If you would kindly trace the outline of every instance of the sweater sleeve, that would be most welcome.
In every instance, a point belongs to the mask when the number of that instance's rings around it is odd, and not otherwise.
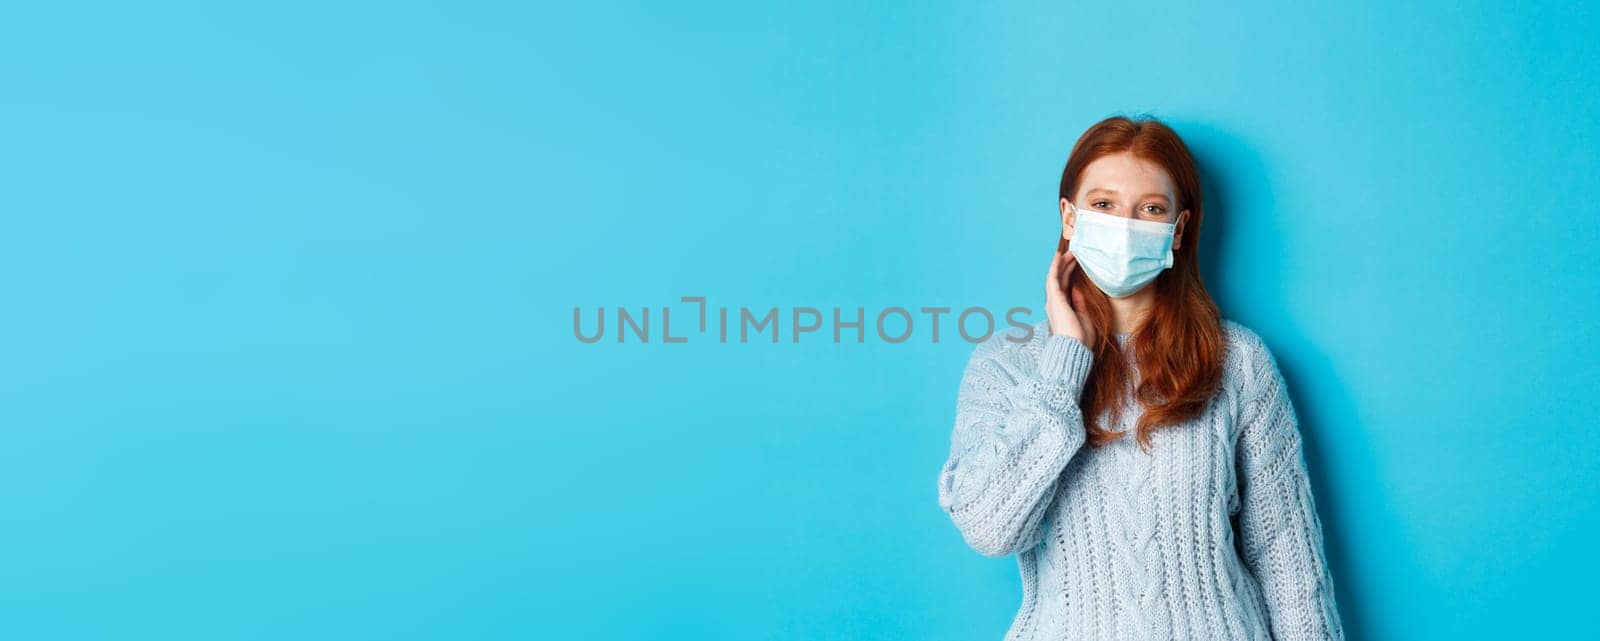
[[[1086,435],[1078,401],[1093,361],[1093,354],[1081,341],[1065,335],[1046,335],[1036,363],[1021,348],[1003,346],[1004,336],[978,345],[966,366],[959,390],[950,453],[939,474],[938,501],[970,547],[985,556],[1001,557],[1030,548],[1041,540],[1044,515],[1056,491],[1059,476],[1068,461],[1083,445]]]
[[[1254,345],[1254,371],[1249,374],[1252,391],[1245,394],[1237,452],[1241,495],[1238,519],[1242,559],[1262,590],[1268,610],[1270,628],[1274,641],[1339,641],[1344,639],[1329,568],[1324,554],[1322,528],[1310,488],[1296,413],[1291,403],[1284,380],[1273,355],[1257,340]]]

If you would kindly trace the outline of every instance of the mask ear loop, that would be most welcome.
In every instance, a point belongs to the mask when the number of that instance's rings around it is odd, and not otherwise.
[[[1171,226],[1167,232],[1166,241],[1166,257],[1164,263],[1163,269],[1171,269],[1175,264],[1175,251],[1172,246],[1174,235],[1175,237],[1176,223],[1167,223]]]

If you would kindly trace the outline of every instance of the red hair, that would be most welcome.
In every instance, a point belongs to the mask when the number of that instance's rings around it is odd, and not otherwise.
[[[1186,241],[1174,253],[1174,266],[1160,273],[1150,286],[1155,288],[1154,302],[1147,317],[1128,341],[1141,377],[1131,396],[1144,410],[1136,422],[1136,437],[1141,448],[1148,450],[1152,431],[1184,422],[1202,412],[1223,381],[1224,342],[1220,311],[1204,286],[1198,267],[1197,241],[1204,217],[1199,173],[1192,155],[1180,137],[1168,126],[1149,116],[1136,121],[1123,116],[1113,116],[1091,126],[1074,145],[1060,179],[1060,197],[1076,203],[1076,189],[1084,169],[1093,161],[1109,154],[1127,153],[1165,168],[1176,190],[1174,211],[1190,210],[1184,233]],[[1109,298],[1075,268],[1068,284],[1084,294],[1085,313],[1094,329],[1094,363],[1081,400],[1090,445],[1102,446],[1124,435],[1100,424],[1101,416],[1118,417],[1123,411],[1132,375],[1122,346],[1116,342]],[[1061,237],[1057,251],[1066,251],[1070,242]]]

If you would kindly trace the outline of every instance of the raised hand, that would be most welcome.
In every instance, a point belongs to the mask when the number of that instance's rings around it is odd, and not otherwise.
[[[1093,326],[1086,315],[1079,312],[1085,307],[1082,293],[1075,288],[1068,293],[1071,272],[1078,266],[1076,258],[1069,248],[1065,254],[1056,251],[1046,279],[1046,310],[1051,333],[1070,336],[1089,346],[1093,346]]]

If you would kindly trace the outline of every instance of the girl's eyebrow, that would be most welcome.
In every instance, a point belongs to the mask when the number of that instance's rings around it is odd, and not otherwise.
[[[1092,188],[1086,193],[1102,192],[1112,194],[1120,194],[1117,190],[1106,188]],[[1141,198],[1157,198],[1166,201],[1170,201],[1164,194],[1156,193],[1148,193]]]

